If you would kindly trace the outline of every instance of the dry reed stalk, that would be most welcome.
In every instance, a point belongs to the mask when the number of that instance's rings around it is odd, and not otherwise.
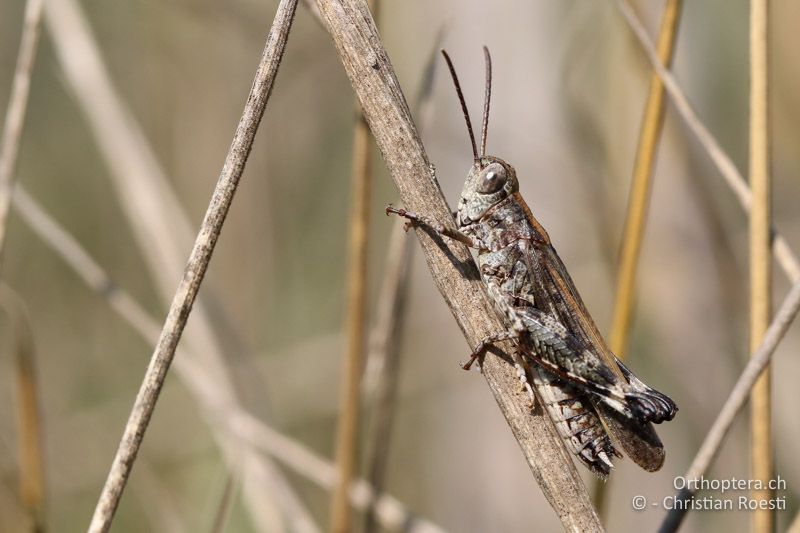
[[[293,440],[279,433],[249,414],[242,411],[224,420],[241,440],[259,448],[272,455],[287,467],[323,489],[332,490],[337,483],[338,471],[335,465]],[[422,517],[413,514],[398,500],[389,494],[376,492],[368,482],[362,479],[355,479],[351,485],[349,495],[351,504],[360,511],[373,506],[382,528],[392,531],[402,531],[406,533],[444,533],[442,528]]]
[[[54,45],[54,50],[76,102],[85,116],[100,153],[109,169],[108,176],[148,271],[163,305],[167,308],[173,296],[176,282],[183,274],[186,257],[192,245],[195,231],[153,149],[133,114],[115,87],[103,59],[100,48],[79,2],[75,0],[48,0],[45,4],[45,21]],[[188,341],[204,349],[196,351],[201,364],[209,366],[218,375],[224,392],[232,399],[236,396],[224,355],[225,351],[215,333],[215,326],[206,307],[201,300],[193,313],[192,323],[187,330]]]
[[[252,484],[242,486],[253,495],[246,503],[252,507],[265,500],[256,497],[264,491],[271,491],[294,532],[316,533],[318,529],[311,516],[279,469],[252,446],[244,444],[222,422],[244,409],[237,403],[232,403],[219,385],[219,378],[211,369],[200,364],[192,346],[179,348],[175,361],[175,371],[199,405],[211,429],[211,435],[216,443],[229,470],[237,472],[243,480],[252,478]],[[74,271],[83,282],[106,301],[114,312],[127,323],[147,342],[154,347],[158,342],[161,326],[131,295],[114,283],[107,273],[66,230],[47,214],[20,183],[14,192],[13,204],[23,222]],[[258,526],[275,524],[266,513],[264,517],[256,511],[250,511]]]
[[[7,221],[15,179],[19,150],[29,95],[31,77],[38,47],[43,9],[43,0],[27,0],[25,10],[22,33],[9,102],[6,112],[2,135],[0,142],[0,258],[2,258],[7,230]]]
[[[317,4],[329,30],[377,143],[406,208],[423,213],[444,224],[453,225],[452,216],[436,180],[400,86],[364,0],[317,0]],[[571,459],[547,414],[540,409],[529,410],[512,367],[494,353],[488,355],[483,366],[484,374],[540,487],[567,531],[601,531],[602,526],[591,504],[587,491]],[[476,267],[468,250],[458,243],[444,242],[417,228],[416,231],[434,280],[471,346],[477,346],[483,338],[501,329],[502,325],[487,297]],[[509,349],[506,343],[496,350]]]
[[[705,474],[718,453],[722,443],[736,417],[747,401],[753,388],[763,371],[768,366],[774,352],[800,309],[800,282],[796,282],[783,301],[771,324],[763,336],[762,340],[745,367],[705,438],[691,465],[683,477],[688,480],[698,479]],[[675,504],[667,514],[659,530],[664,533],[676,531],[687,513],[687,505]],[[675,497],[675,501],[687,501],[695,496],[696,490],[683,489]]]
[[[17,407],[17,428],[19,483],[20,499],[31,521],[31,531],[38,532],[44,531],[44,476],[42,438],[42,421],[38,400],[39,396],[35,365],[35,351],[31,327],[25,304],[15,291],[4,282],[0,282],[0,304],[9,318],[13,335],[13,351],[15,355],[15,368]]]
[[[771,175],[769,154],[770,141],[768,67],[768,28],[769,6],[768,0],[750,0],[750,124],[749,179],[753,200],[750,216],[750,352],[754,353],[769,325],[771,314],[771,256],[770,252],[771,208]],[[765,488],[751,491],[751,497],[758,500],[770,500],[775,492],[766,488],[773,475],[772,413],[771,402],[770,368],[768,365],[753,388],[751,402],[751,452],[750,479],[761,480]],[[771,533],[774,528],[774,513],[768,509],[758,509],[751,513],[752,531],[756,533]]]
[[[409,265],[412,251],[411,242],[404,229],[404,221],[399,218],[393,224],[387,256],[383,285],[380,293],[378,315],[374,338],[374,346],[370,351],[370,360],[376,373],[374,390],[370,396],[373,404],[370,427],[366,440],[369,445],[369,457],[367,463],[367,479],[376,492],[382,492],[384,487],[396,402],[400,362],[401,334],[404,321],[408,283]],[[365,515],[365,533],[377,531],[377,520],[375,506],[370,504]]]
[[[647,35],[645,28],[624,0],[617,0],[615,4],[639,42],[649,62],[660,78],[678,113],[695,136],[744,210],[749,215],[751,211],[752,193],[747,183],[730,158],[720,146],[716,139],[698,117],[672,73],[660,62],[657,52]],[[789,281],[793,284],[800,280],[800,261],[783,237],[774,226],[770,226],[772,254]]]
[[[652,177],[656,153],[662,129],[664,112],[664,87],[657,74],[653,73],[650,80],[649,91],[640,132],[619,258],[614,310],[609,338],[609,348],[622,360],[626,356],[634,299],[636,274],[640,255],[652,185]],[[660,29],[657,42],[657,51],[660,60],[668,69],[671,63],[680,16],[682,0],[667,0],[662,15]]]
[[[164,485],[151,464],[144,460],[140,459],[137,465],[137,484],[131,487],[141,503],[143,511],[150,523],[150,530],[166,533],[184,533],[188,531],[184,520],[179,511],[179,506],[174,494]]]
[[[378,494],[384,489],[390,448],[394,415],[396,410],[403,325],[405,321],[411,257],[413,253],[412,242],[404,228],[406,222],[398,217],[393,223],[384,271],[384,277],[378,301],[377,319],[372,336],[365,378],[365,396],[372,399],[371,423],[366,440],[368,444],[367,480]],[[432,95],[439,54],[444,34],[444,28],[440,28],[430,52],[422,76],[414,107],[419,117],[420,132],[428,130],[432,115]],[[366,510],[364,522],[364,533],[376,532],[378,523],[375,506],[371,504]]]
[[[333,489],[337,470],[329,461],[315,455],[301,444],[279,433],[238,405],[227,405],[217,386],[217,378],[208,369],[194,363],[193,353],[190,347],[180,349],[174,362],[177,374],[197,400],[210,424],[217,428],[211,435],[217,440],[232,471],[239,471],[238,466],[259,449],[285,464],[299,475],[327,490]],[[113,310],[146,341],[155,345],[159,340],[160,324],[134,299],[123,289],[116,285],[102,268],[71,235],[44,211],[20,184],[13,195],[14,206],[22,219],[40,239],[65,261],[89,288],[105,299]],[[385,528],[396,530],[410,523],[419,525],[408,528],[412,533],[441,532],[440,528],[420,517],[414,516],[397,499],[385,494],[379,494],[363,481],[357,481],[350,495],[352,504],[360,509],[373,502],[381,503],[376,508],[379,523]],[[290,487],[282,477],[276,476],[273,487],[284,500],[282,503],[288,514],[296,504],[290,499],[295,496]],[[295,531],[316,531],[310,519],[305,525],[298,521],[292,522]],[[247,421],[232,428],[233,421]],[[239,425],[245,426],[246,431],[241,431]]]
[[[655,158],[662,130],[664,113],[664,86],[656,73],[651,73],[649,89],[640,131],[619,255],[612,322],[609,335],[609,347],[621,360],[626,358],[635,299],[636,279],[651,192]],[[661,18],[661,23],[656,46],[659,59],[668,69],[671,64],[683,0],[667,0]],[[604,515],[606,494],[610,484],[596,479],[594,483],[593,498],[600,515]]]
[[[214,521],[211,529],[211,533],[224,533],[238,483],[235,473],[228,474],[219,505],[215,514]]]
[[[787,529],[785,533],[800,533],[800,511],[798,511]]]
[[[86,116],[101,153],[111,171],[109,175],[143,258],[164,305],[168,306],[173,295],[175,281],[182,276],[186,254],[191,247],[193,238],[191,224],[144,134],[112,83],[95,39],[78,2],[74,0],[49,0],[46,5],[46,18],[59,60],[73,93]],[[273,528],[285,519],[297,531],[316,531],[313,521],[278,469],[263,456],[249,455],[239,463],[250,465],[242,477],[244,499],[251,517],[261,530]],[[232,380],[222,341],[216,333],[216,324],[202,298],[194,306],[193,317],[184,334],[185,342],[195,347],[193,365],[210,369],[218,389],[216,396],[224,397],[224,404],[238,404],[237,388]],[[229,456],[223,436],[215,436],[225,456]],[[275,499],[284,498],[287,507],[280,509]]]
[[[297,4],[297,0],[281,0],[249,96],[207,211],[188,261],[184,275],[177,289],[160,337],[133,408],[89,528],[89,532],[105,532],[109,529],[148,424],[173,357],[229,209],[272,88],[283,53]]]
[[[356,473],[360,419],[360,386],[364,365],[368,274],[367,269],[367,253],[372,179],[371,146],[369,128],[359,109],[354,129],[352,163],[348,259],[346,316],[346,350],[340,382],[339,414],[336,438],[336,461],[339,471],[338,481],[331,497],[330,520],[330,531],[337,533],[348,533],[352,528],[352,514],[348,495],[351,482]],[[369,2],[369,10],[375,13],[375,0]]]

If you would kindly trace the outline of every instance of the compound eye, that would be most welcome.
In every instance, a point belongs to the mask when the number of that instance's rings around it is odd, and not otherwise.
[[[507,179],[506,172],[502,165],[495,163],[490,165],[484,170],[483,175],[477,189],[479,193],[486,194],[490,194],[498,192],[505,184]]]

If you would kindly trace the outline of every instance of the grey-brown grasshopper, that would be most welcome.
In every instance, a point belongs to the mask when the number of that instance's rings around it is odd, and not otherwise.
[[[454,82],[470,136],[474,160],[463,189],[455,216],[456,228],[445,227],[422,215],[389,206],[386,211],[408,218],[409,222],[461,242],[478,251],[479,268],[488,293],[507,329],[485,339],[473,353],[466,369],[494,343],[503,340],[514,340],[519,357],[531,364],[529,372],[538,395],[569,449],[598,476],[606,477],[613,466],[612,458],[621,455],[612,443],[610,435],[635,462],[648,471],[659,470],[664,460],[663,446],[651,425],[674,418],[678,408],[669,397],[645,385],[610,352],[581,299],[566,269],[551,243],[548,234],[535,218],[520,194],[514,167],[497,157],[485,155],[491,92],[491,59],[485,46],[486,82],[480,154],[477,147],[467,108],[454,67],[448,55],[443,51]]]

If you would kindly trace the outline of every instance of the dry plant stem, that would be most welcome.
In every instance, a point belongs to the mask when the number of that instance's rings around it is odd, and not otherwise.
[[[328,490],[332,489],[337,471],[335,466],[328,461],[315,455],[302,445],[277,432],[238,405],[226,405],[226,399],[220,396],[215,376],[201,366],[192,363],[193,352],[180,348],[175,361],[177,374],[195,396],[210,422],[222,429],[212,433],[225,450],[231,441],[241,450],[241,444],[253,450],[259,449],[285,464],[301,476]],[[117,286],[97,262],[81,247],[79,243],[51,218],[20,185],[13,194],[14,205],[23,221],[72,268],[86,285],[105,299],[114,311],[148,342],[154,344],[158,341],[160,330],[158,322],[135,300],[125,291]],[[416,532],[441,532],[440,528],[423,519],[413,516],[396,498],[383,494],[379,495],[363,481],[357,481],[351,491],[351,501],[356,508],[362,509],[371,502],[382,502],[376,509],[380,524],[385,528],[398,529],[407,524],[417,524],[408,530]],[[236,457],[225,454],[232,471],[246,454],[240,451]],[[246,420],[246,431],[237,431],[231,425],[233,420]],[[283,489],[279,486],[275,489],[288,496],[292,494],[288,486]],[[295,526],[297,531],[314,531],[316,528]],[[229,434],[234,439],[221,439]]]
[[[401,334],[404,322],[409,276],[409,265],[412,251],[410,239],[404,230],[405,221],[398,217],[394,222],[388,251],[383,285],[380,295],[374,347],[369,360],[379,362],[373,400],[372,422],[367,440],[370,445],[367,470],[368,481],[378,493],[383,490],[396,403],[402,338]],[[374,506],[370,504],[365,517],[365,533],[377,531],[377,520]]]
[[[405,321],[410,273],[410,264],[413,251],[412,242],[405,230],[405,221],[398,217],[393,223],[384,271],[384,278],[378,300],[377,320],[372,336],[365,378],[365,396],[372,400],[371,423],[365,440],[368,444],[367,479],[375,492],[382,493],[385,483],[397,398],[402,340],[402,332]],[[420,131],[427,131],[431,120],[433,88],[443,33],[440,28],[424,69],[414,106],[419,117]],[[364,527],[365,533],[371,533],[378,530],[378,519],[374,502],[365,511]]]
[[[227,477],[220,503],[215,514],[214,522],[211,529],[211,533],[224,533],[228,518],[238,483],[235,475],[231,472]]]
[[[42,422],[38,402],[38,390],[35,367],[35,353],[30,321],[24,303],[14,290],[5,283],[0,281],[0,304],[9,318],[12,327],[14,343],[13,347],[16,363],[17,423],[19,479],[20,500],[31,518],[32,531],[43,531],[44,521],[43,511],[44,503],[44,477],[42,439]]]
[[[619,255],[613,314],[609,337],[609,347],[621,360],[626,358],[635,298],[636,279],[652,186],[652,178],[656,154],[662,130],[664,113],[664,87],[658,75],[653,73],[650,78],[649,90],[640,131]],[[672,59],[683,0],[667,0],[662,15],[657,44],[657,50],[660,61],[669,68]],[[609,484],[595,478],[593,494],[595,505],[602,518],[605,508],[605,497]]]
[[[763,337],[762,341],[753,354],[739,378],[708,433],[694,460],[684,476],[685,479],[697,479],[704,475],[715,458],[736,416],[744,406],[759,377],[768,365],[773,354],[800,309],[800,282],[796,282],[792,287]],[[677,530],[686,513],[685,506],[676,505],[668,513],[660,529],[661,532],[671,532]],[[695,495],[695,491],[683,490],[676,495],[676,500],[688,500]]]
[[[20,144],[30,89],[30,82],[39,41],[43,8],[43,0],[28,0],[26,4],[22,34],[8,107],[7,107],[0,146],[0,258],[2,258],[7,227],[7,221],[15,177]]]
[[[788,533],[800,533],[800,511],[795,514],[795,516],[786,531]]]
[[[399,190],[402,202],[408,209],[426,214],[441,223],[452,226],[453,221],[413,122],[405,99],[364,0],[316,0],[386,164]],[[551,421],[541,409],[531,412],[511,366],[492,353],[487,355],[483,370],[491,389],[519,444],[538,483],[567,531],[598,531],[602,528],[585,488]],[[502,325],[486,295],[472,257],[463,245],[434,238],[418,228],[417,233],[434,280],[471,346],[475,347],[487,336],[501,330]]]
[[[176,292],[160,337],[133,408],[89,528],[91,532],[108,531],[135,459],[187,319],[203,278],[242,173],[274,82],[297,5],[297,0],[282,0],[279,5],[253,85],[218,182],[188,261],[185,272]]]
[[[752,194],[748,185],[728,155],[723,151],[714,137],[700,120],[673,75],[659,60],[658,55],[643,26],[625,0],[616,0],[616,5],[639,42],[652,67],[659,76],[677,111],[689,128],[694,134],[747,214],[751,212]],[[771,246],[772,253],[788,279],[792,284],[800,280],[800,262],[783,237],[774,227],[770,227],[772,237]]]
[[[770,243],[771,213],[771,176],[769,156],[768,24],[768,0],[751,0],[750,25],[750,146],[749,154],[750,182],[753,200],[750,216],[750,352],[754,353],[769,325],[771,313],[771,264]],[[760,479],[766,486],[773,477],[772,420],[770,367],[767,366],[753,389],[751,400],[751,448],[750,479]],[[757,533],[771,533],[774,528],[774,513],[767,509],[759,509],[751,512],[752,532]],[[751,497],[758,500],[770,500],[774,492],[765,488],[751,491]]]
[[[45,7],[45,20],[54,44],[54,49],[73,95],[85,115],[98,147],[109,169],[108,176],[162,302],[166,309],[172,299],[176,281],[182,277],[186,258],[194,240],[194,230],[152,148],[133,114],[115,88],[102,57],[99,45],[77,0],[47,0]],[[215,326],[201,300],[194,310],[193,320],[186,332],[187,340],[204,349],[196,351],[201,363],[213,369],[220,378],[220,383],[232,400],[236,395],[225,360],[223,345],[214,334]]]
[[[54,41],[56,51],[71,89],[86,115],[101,152],[111,170],[110,175],[122,207],[133,229],[134,236],[165,305],[169,304],[173,294],[175,280],[182,275],[186,253],[193,243],[191,226],[153,151],[131,113],[113,86],[95,40],[76,0],[49,0],[46,5],[47,22]],[[242,477],[243,496],[249,512],[257,527],[262,530],[274,528],[285,519],[297,531],[316,531],[313,520],[279,470],[269,463],[268,458],[244,449],[245,456],[238,463],[249,467]],[[200,301],[195,304],[192,320],[184,333],[185,342],[199,348],[192,352],[194,367],[208,369],[215,376],[216,396],[226,403],[238,403],[235,385],[231,381],[222,346],[205,305]],[[214,435],[225,457],[231,457],[230,443],[224,435]],[[279,508],[277,499],[282,499],[285,507]]]
[[[352,164],[348,257],[346,320],[346,356],[343,361],[336,442],[336,461],[340,473],[337,484],[331,496],[330,531],[337,533],[346,533],[352,529],[352,514],[348,496],[350,484],[356,472],[360,418],[360,386],[364,365],[367,294],[367,251],[372,179],[371,147],[369,128],[359,109],[354,129]],[[369,2],[370,11],[375,12],[375,0]]]
[[[66,79],[84,113],[110,171],[109,175],[124,213],[132,227],[134,237],[165,307],[169,305],[173,295],[176,281],[182,276],[186,255],[191,248],[194,235],[191,225],[161,166],[135,118],[115,88],[103,62],[99,47],[77,0],[47,0],[46,7],[47,23]],[[243,498],[256,527],[262,530],[273,529],[284,520],[296,530],[315,531],[309,512],[304,508],[279,470],[262,454],[242,458],[240,464],[249,464],[242,477]],[[202,299],[194,304],[193,316],[184,333],[185,342],[195,347],[193,365],[206,369],[215,376],[216,394],[230,404],[238,403],[237,389],[231,378],[222,341],[216,333],[216,325]],[[222,446],[223,456],[231,455],[223,435],[216,439]],[[277,499],[285,499],[286,507],[279,508]]]
[[[650,195],[655,157],[662,129],[664,112],[664,87],[657,74],[653,73],[650,80],[649,91],[640,132],[620,252],[617,276],[614,311],[609,339],[609,346],[612,352],[622,359],[626,356],[634,299],[636,273],[640,255]],[[667,0],[663,11],[657,45],[657,50],[660,61],[668,68],[671,63],[681,10],[682,0]]]
[[[297,497],[291,486],[279,470],[257,450],[252,446],[243,445],[222,421],[243,409],[238,403],[234,403],[219,385],[219,377],[211,369],[200,364],[193,347],[179,349],[175,363],[177,375],[194,396],[211,429],[211,434],[221,451],[223,460],[231,471],[239,472],[244,482],[252,475],[253,485],[242,484],[253,495],[247,502],[251,507],[259,504],[263,507],[268,501],[257,497],[261,491],[271,490],[293,531],[315,533],[319,530],[308,511]],[[103,269],[70,234],[44,211],[20,184],[14,192],[13,203],[20,217],[42,241],[63,259],[89,288],[103,297],[114,311],[151,345],[158,343],[161,325],[129,294],[114,283]],[[276,524],[270,513],[250,512],[260,529]]]
[[[337,484],[338,472],[336,466],[294,441],[276,431],[245,412],[241,412],[225,420],[232,430],[241,439],[272,455],[290,469],[323,488],[331,490]],[[378,493],[364,479],[355,479],[351,485],[349,495],[352,506],[360,511],[370,506],[374,508],[380,524],[384,528],[391,531],[402,531],[406,533],[443,533],[443,529],[423,518],[412,514],[402,503],[390,495],[383,493]]]
[[[162,482],[157,473],[153,470],[153,466],[140,459],[137,465],[137,484],[132,486],[132,490],[140,501],[143,509],[143,514],[147,515],[151,530],[167,533],[187,533],[185,522],[179,511],[179,506],[175,496]]]

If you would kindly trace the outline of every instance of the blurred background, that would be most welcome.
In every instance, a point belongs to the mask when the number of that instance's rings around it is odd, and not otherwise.
[[[256,143],[201,292],[203,316],[192,314],[186,346],[199,354],[182,370],[187,377],[203,373],[269,426],[324,458],[333,458],[341,358],[354,97],[329,35],[301,4]],[[601,330],[607,332],[611,318],[616,258],[649,74],[646,57],[611,1],[382,1],[378,26],[408,100],[416,94],[437,35],[454,60],[475,121],[484,93],[481,45],[490,46],[494,61],[494,93],[487,151],[515,165],[525,199],[547,230]],[[658,428],[668,453],[663,470],[648,475],[629,460],[620,461],[609,486],[607,525],[612,531],[653,530],[664,516],[659,508],[635,513],[629,502],[637,493],[655,501],[674,493],[673,477],[683,474],[747,359],[747,218],[698,143],[668,101],[639,276],[639,289],[629,361],[638,376],[673,397],[681,409],[675,420]],[[236,127],[277,3],[246,0],[111,3],[80,1],[114,87],[149,146],[189,223],[183,228],[175,210],[163,219],[163,228],[174,233],[172,254],[185,261]],[[385,489],[415,513],[450,531],[552,531],[560,528],[480,374],[457,368],[470,351],[414,244],[397,402]],[[2,277],[25,301],[31,325],[43,426],[46,527],[54,531],[77,531],[87,525],[152,349],[12,208]],[[114,138],[101,132],[62,62],[47,25],[43,31],[18,169],[19,183],[160,325],[179,274],[158,267],[159,244],[147,249],[142,228],[159,221],[159,200],[137,201],[125,159],[109,164]],[[214,424],[183,378],[170,374],[115,522],[114,531],[210,531],[228,486],[233,488],[227,531],[282,530],[282,525],[248,510],[245,483],[229,466],[253,457],[238,453],[226,462]],[[696,111],[743,174],[748,168],[748,4],[745,0],[684,3],[673,68]],[[795,250],[800,244],[800,151],[800,69],[793,53],[800,45],[800,3],[772,3],[772,95],[775,222]],[[446,198],[454,206],[471,160],[468,139],[452,85],[438,64],[423,138]],[[793,454],[800,432],[795,414],[800,334],[794,327],[774,356],[776,472],[786,481],[788,510],[778,513],[778,529],[784,529],[798,510],[800,463]],[[0,318],[0,531],[22,531],[28,519],[19,503],[13,322]],[[375,316],[392,222],[382,210],[397,194],[376,149],[369,251],[370,318]],[[8,102],[25,2],[0,0],[0,103]],[[748,477],[747,412],[739,417],[708,477]],[[277,461],[277,471],[319,525],[327,523],[329,492]],[[692,512],[683,530],[745,531],[750,523],[745,512]],[[657,31],[662,2],[632,4],[652,35]],[[789,284],[776,269],[775,298],[779,303]],[[94,101],[103,117],[106,103],[99,95]]]

